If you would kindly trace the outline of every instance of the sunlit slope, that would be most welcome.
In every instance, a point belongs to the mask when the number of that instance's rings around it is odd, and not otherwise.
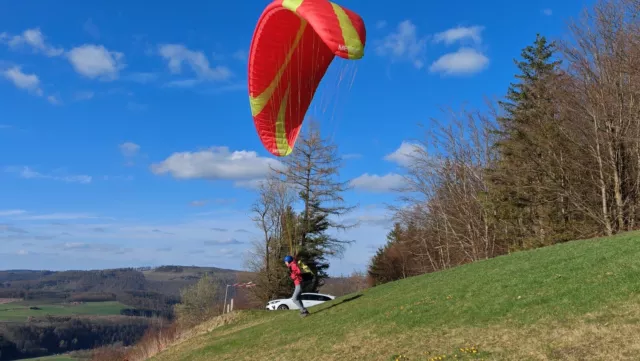
[[[428,360],[433,357],[447,355],[446,359],[522,360],[561,360],[638,359],[640,352],[640,312],[638,292],[640,288],[640,233],[628,233],[617,237],[579,241],[496,258],[436,273],[416,277],[373,288],[361,293],[347,296],[311,309],[312,315],[302,320],[295,311],[270,312],[256,311],[240,313],[232,324],[192,338],[167,350],[153,359],[157,361],[201,360],[394,360],[401,354],[410,360]]]

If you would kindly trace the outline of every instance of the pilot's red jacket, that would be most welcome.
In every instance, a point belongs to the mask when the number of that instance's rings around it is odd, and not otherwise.
[[[290,274],[290,278],[294,281],[294,285],[300,285],[302,281],[302,273],[300,269],[297,264],[297,260],[294,259],[293,261],[289,263]]]

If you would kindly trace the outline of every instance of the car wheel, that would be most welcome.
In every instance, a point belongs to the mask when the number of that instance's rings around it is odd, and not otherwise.
[[[283,304],[277,307],[280,310],[287,310],[290,308],[286,305]]]

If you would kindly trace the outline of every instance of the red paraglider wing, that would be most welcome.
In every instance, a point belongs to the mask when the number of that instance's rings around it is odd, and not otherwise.
[[[275,0],[266,7],[258,21],[250,47],[248,66],[248,84],[251,109],[255,127],[262,143],[269,152],[277,156],[285,156],[290,154],[294,146],[305,115],[320,82],[335,55],[347,59],[359,59],[363,56],[366,33],[363,20],[353,12],[326,0]]]

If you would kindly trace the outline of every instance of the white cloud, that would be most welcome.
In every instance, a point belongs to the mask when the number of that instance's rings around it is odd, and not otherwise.
[[[98,78],[104,80],[113,80],[117,78],[119,71],[125,67],[123,60],[125,54],[118,52],[110,51],[101,45],[87,44],[74,48],[67,53],[67,57],[76,71],[85,77],[93,79]]]
[[[236,239],[232,238],[226,238],[224,239],[217,240],[211,241],[205,241],[204,244],[209,246],[216,245],[234,245],[241,244],[245,243]],[[213,231],[220,232],[227,232],[227,230],[225,229],[214,228]]]
[[[61,104],[61,100],[56,96],[50,95],[48,96],[47,97],[47,101],[52,104],[54,105],[58,105]]]
[[[132,142],[125,142],[121,144],[120,143],[119,148],[120,150],[124,157],[132,157],[138,154],[140,147],[139,145]]]
[[[25,166],[23,167],[9,167],[5,168],[5,171],[19,174],[20,177],[27,179],[46,179],[71,183],[77,183],[86,184],[91,183],[93,177],[86,175],[67,175],[60,171],[53,172],[52,174],[45,174],[35,171],[29,167]]]
[[[39,77],[35,74],[28,74],[23,72],[20,66],[14,66],[1,72],[0,75],[13,83],[17,88],[28,91],[30,93],[37,96],[44,96],[44,93],[41,87],[41,83]],[[62,104],[58,96],[50,95],[46,97],[48,102],[54,105]]]
[[[117,254],[121,254],[128,249],[115,244],[104,243],[84,242],[66,242],[62,244],[58,244],[54,246],[56,249],[65,251],[88,252],[96,252]]]
[[[398,149],[384,157],[384,160],[391,161],[396,163],[402,166],[408,166],[412,164],[414,158],[418,156],[416,152],[425,148],[420,144],[403,141]]]
[[[181,44],[164,44],[159,46],[159,53],[167,62],[168,67],[171,73],[176,74],[181,74],[185,64],[196,74],[196,79],[190,79],[172,82],[171,86],[179,86],[186,87],[195,85],[200,82],[205,81],[220,81],[228,79],[232,76],[232,72],[227,67],[221,66],[211,67],[209,61],[203,52],[191,50]]]
[[[28,234],[29,232],[21,228],[17,227],[7,224],[0,224],[0,231],[2,232],[6,232],[22,234]]]
[[[42,53],[49,57],[64,56],[69,60],[75,71],[84,76],[92,79],[111,80],[118,78],[118,73],[126,66],[124,62],[124,54],[120,52],[110,51],[101,45],[86,44],[73,48],[69,52],[60,47],[55,47],[46,43],[45,38],[39,28],[26,29],[21,35],[12,36],[7,33],[0,33],[0,43],[6,43],[10,48],[14,49],[24,46],[29,46],[36,52]]]
[[[27,74],[23,72],[19,66],[15,66],[2,72],[2,75],[13,83],[16,87],[30,92],[39,96],[43,96],[43,92],[40,87],[40,80],[37,75],[33,74]]]
[[[388,35],[378,43],[375,49],[376,53],[381,56],[387,56],[397,61],[410,61],[416,68],[421,69],[424,65],[424,55],[426,44],[426,38],[418,36],[417,29],[415,25],[409,20],[405,20],[398,25],[395,32]]]
[[[191,202],[190,201],[190,205],[194,207],[200,207],[205,205],[209,202],[206,200],[195,200]]]
[[[189,217],[174,221],[160,220],[149,220],[143,223],[132,220],[106,220],[104,216],[76,211],[46,214],[32,213],[10,217],[12,226],[27,230],[28,233],[8,234],[20,242],[5,242],[0,257],[0,262],[4,268],[74,269],[149,266],[168,264],[197,265],[211,265],[211,257],[232,253],[239,254],[248,249],[253,241],[259,239],[260,233],[246,212],[225,207],[217,207],[218,212],[207,217]],[[333,275],[342,272],[351,272],[354,267],[366,267],[371,255],[368,250],[385,243],[386,233],[391,226],[391,212],[382,208],[362,207],[345,216],[347,223],[360,222],[360,226],[343,232],[329,231],[340,239],[351,239],[357,241],[348,247],[342,260],[332,258],[329,273]],[[215,260],[215,267],[239,269],[243,266],[241,258],[223,257]],[[21,249],[28,251],[29,255],[17,261],[14,255]],[[236,232],[231,238],[232,233],[221,233],[218,228]],[[188,252],[196,249],[201,250],[193,255]],[[106,232],[96,232],[99,227]]]
[[[14,217],[14,219],[19,220],[45,221],[60,220],[75,220],[92,219],[105,218],[103,217],[98,217],[90,214],[84,213],[51,213],[49,214],[41,214],[29,215],[31,214],[23,215],[18,215],[18,217]]]
[[[454,42],[461,41],[468,39],[472,40],[474,43],[479,44],[482,42],[481,32],[484,30],[484,26],[478,26],[464,27],[460,26],[458,27],[452,28],[440,33],[435,34],[433,39],[435,43],[439,43],[443,42],[444,44],[449,45],[453,44]]]
[[[462,48],[455,52],[443,55],[432,64],[429,69],[432,72],[442,73],[446,75],[452,75],[471,74],[479,72],[485,69],[489,63],[489,59],[483,54],[472,48]]]
[[[231,152],[228,147],[213,147],[208,149],[194,152],[179,152],[171,154],[168,158],[161,162],[152,165],[151,169],[154,174],[159,175],[169,173],[175,178],[182,179],[193,179],[197,178],[210,179],[247,180],[260,178],[266,175],[270,166],[274,167],[282,167],[281,163],[275,159],[270,158],[260,157],[255,151],[235,151]]]
[[[60,56],[64,53],[63,49],[46,44],[44,36],[38,27],[32,29],[27,29],[20,35],[11,36],[6,33],[0,34],[0,42],[6,42],[9,46],[9,47],[14,49],[23,46],[30,46],[35,52],[41,52],[50,57]]]
[[[405,182],[404,176],[393,173],[389,173],[381,176],[366,173],[354,179],[349,183],[356,189],[372,192],[388,192],[393,191],[403,186]]]
[[[551,16],[553,13],[552,9],[548,8],[542,10],[542,13],[547,16]]]
[[[140,145],[132,142],[124,142],[118,146],[121,153],[126,160],[125,165],[129,166],[133,166],[135,164],[134,160],[139,154],[140,149]]]
[[[12,216],[19,215],[26,213],[26,211],[24,210],[20,210],[16,209],[14,210],[0,210],[0,217]]]
[[[62,248],[67,249],[75,249],[84,248],[88,245],[86,243],[82,242],[67,242],[63,244],[62,243]]]

